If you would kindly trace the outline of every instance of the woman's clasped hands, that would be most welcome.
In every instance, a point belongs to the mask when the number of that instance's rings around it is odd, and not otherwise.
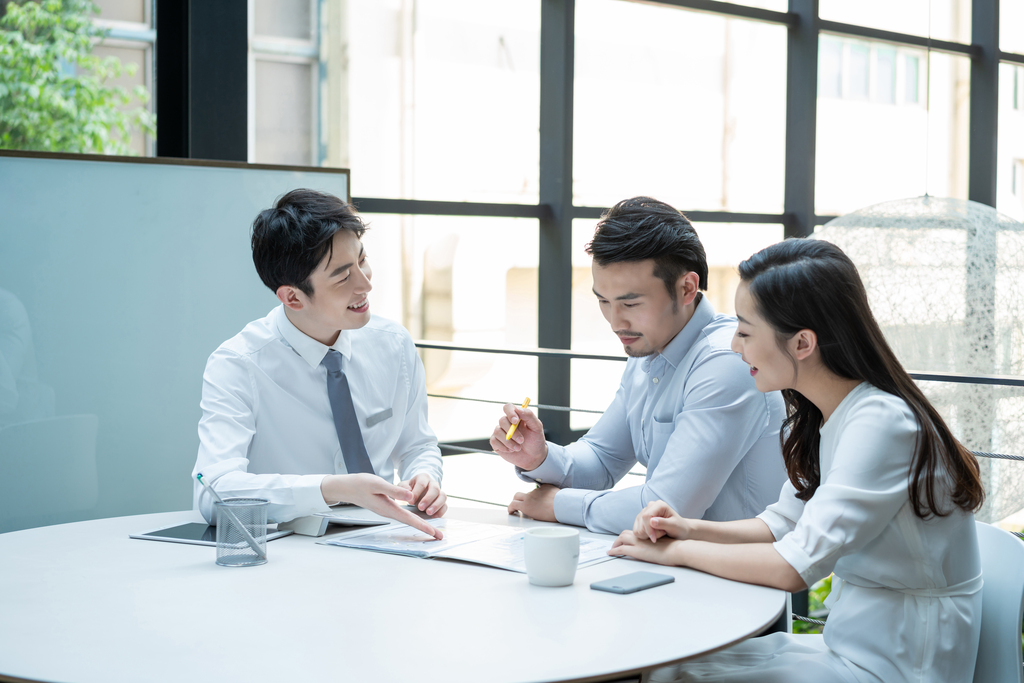
[[[682,517],[663,501],[655,501],[647,505],[636,518],[632,530],[623,531],[612,545],[608,554],[629,557],[644,561],[667,565],[680,563],[675,556],[678,551],[678,542],[690,538],[690,520]]]

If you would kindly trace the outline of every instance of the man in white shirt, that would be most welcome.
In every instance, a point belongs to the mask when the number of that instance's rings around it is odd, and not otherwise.
[[[651,501],[665,500],[684,517],[725,521],[755,516],[776,500],[786,475],[780,451],[779,431],[786,413],[780,392],[759,393],[747,365],[730,349],[737,319],[716,314],[700,290],[706,290],[708,270],[703,246],[689,221],[671,206],[644,196],[619,202],[602,216],[587,251],[593,256],[593,289],[602,311],[630,357],[613,402],[590,431],[579,441],[564,447],[545,440],[542,422],[530,411],[508,404],[489,441],[494,451],[515,466],[521,478],[539,484],[533,492],[516,494],[508,509],[536,519],[585,526],[594,531],[617,534],[632,527],[637,514]],[[644,484],[615,491],[610,490],[638,461],[647,468]],[[510,441],[505,439],[509,428],[520,424]]]
[[[204,374],[199,452],[193,475],[200,474],[223,497],[257,497],[269,500],[268,519],[279,522],[329,510],[330,504],[352,502],[441,538],[441,532],[395,502],[409,503],[431,518],[445,514],[447,498],[440,488],[442,465],[436,438],[428,424],[424,369],[408,332],[398,324],[370,315],[371,268],[360,239],[366,228],[352,207],[330,194],[301,189],[290,192],[254,220],[252,231],[253,260],[261,278],[282,304],[223,344],[210,357]],[[194,480],[194,501],[208,521],[212,518],[212,496]],[[392,484],[396,469],[402,482]]]

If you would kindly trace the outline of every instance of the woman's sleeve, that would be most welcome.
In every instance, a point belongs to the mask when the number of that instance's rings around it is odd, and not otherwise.
[[[803,514],[804,502],[796,497],[796,490],[788,478],[784,483],[777,502],[767,507],[757,518],[762,520],[768,526],[777,541],[795,529],[797,522]]]
[[[829,575],[840,557],[859,551],[880,534],[909,499],[908,488],[909,470],[918,436],[917,421],[901,399],[888,396],[872,396],[853,408],[839,427],[832,464],[812,498],[805,504],[803,513],[792,531],[774,544],[776,549],[809,585]]]

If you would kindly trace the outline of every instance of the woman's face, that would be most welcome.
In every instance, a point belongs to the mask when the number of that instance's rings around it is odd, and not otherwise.
[[[735,308],[738,320],[738,326],[731,345],[732,350],[740,354],[743,360],[748,364],[758,390],[764,392],[793,388],[796,377],[796,368],[793,358],[779,346],[775,330],[759,315],[746,283],[741,282],[735,295]]]

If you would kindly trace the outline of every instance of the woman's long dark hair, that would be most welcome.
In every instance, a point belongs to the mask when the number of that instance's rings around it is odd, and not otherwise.
[[[757,310],[775,331],[781,346],[801,329],[814,330],[824,366],[839,377],[864,381],[905,401],[920,425],[908,489],[916,515],[922,518],[948,515],[952,510],[942,509],[938,477],[948,478],[953,505],[967,511],[977,510],[985,500],[976,457],[954,437],[945,422],[902,367],[884,337],[869,307],[866,291],[854,264],[840,248],[824,240],[790,239],[760,251],[738,266],[742,282],[746,283]],[[819,409],[796,390],[783,390],[788,416],[781,434],[783,455],[787,471],[801,501],[810,499],[820,484],[819,431],[823,416]]]

